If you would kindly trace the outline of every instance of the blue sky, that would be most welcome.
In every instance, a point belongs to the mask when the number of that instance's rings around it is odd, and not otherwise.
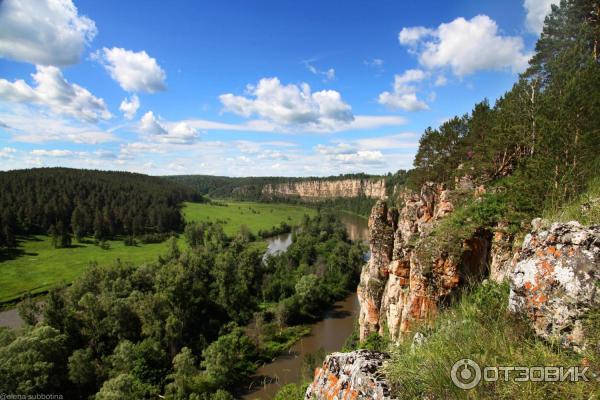
[[[0,169],[62,166],[135,171],[157,175],[181,174],[318,176],[353,172],[384,173],[410,167],[423,130],[457,114],[469,112],[475,103],[487,97],[492,102],[510,88],[526,65],[552,0],[419,1],[176,1],[6,0],[0,3]]]

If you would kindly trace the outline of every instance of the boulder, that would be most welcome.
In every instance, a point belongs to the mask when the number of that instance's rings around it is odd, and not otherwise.
[[[381,371],[384,362],[389,356],[384,353],[366,350],[358,350],[348,353],[333,353],[327,356],[321,368],[316,368],[314,379],[306,391],[305,400],[355,399],[386,400],[391,399],[389,385]]]
[[[591,308],[600,306],[600,226],[583,227],[577,222],[555,223],[545,230],[539,220],[532,221],[533,231],[525,237],[515,268],[510,275],[511,289],[509,301],[509,308],[512,312],[524,315],[530,320],[533,328],[540,337],[552,341],[558,341],[565,347],[578,351],[586,345],[583,327],[583,320],[586,314]]]

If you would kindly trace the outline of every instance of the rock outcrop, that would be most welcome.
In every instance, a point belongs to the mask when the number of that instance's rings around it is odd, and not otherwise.
[[[499,283],[507,279],[510,272],[514,266],[518,252],[513,252],[514,234],[507,231],[507,226],[504,224],[499,224],[494,231],[490,251],[490,278],[491,280]]]
[[[537,219],[532,222],[533,231],[525,237],[514,271],[510,275],[511,286],[509,309],[514,312],[526,315],[530,320],[536,333],[547,340],[558,340],[563,346],[580,351],[586,344],[583,330],[583,319],[587,311],[600,305],[600,226],[583,227],[577,222],[555,223],[548,229],[544,229]]]
[[[391,399],[388,382],[381,372],[381,368],[388,356],[382,353],[365,350],[358,350],[350,353],[333,353],[327,356],[321,368],[316,368],[314,380],[308,388],[305,395],[305,400],[354,399],[362,399],[383,400]]]
[[[407,194],[403,200],[404,206],[398,214],[395,210],[388,210],[384,201],[379,201],[373,209],[369,221],[371,260],[363,268],[357,292],[361,308],[359,316],[360,337],[362,341],[371,333],[387,334],[394,340],[400,340],[403,333],[410,331],[415,322],[430,320],[436,313],[440,304],[453,294],[454,289],[470,278],[481,279],[487,272],[491,234],[485,231],[476,231],[471,238],[464,241],[456,255],[434,250],[426,256],[420,251],[419,244],[426,241],[435,223],[452,212],[454,208],[450,198],[452,193],[442,185],[426,183],[418,194]]]
[[[273,198],[280,197],[299,197],[305,200],[312,200],[327,199],[341,197],[357,197],[362,196],[370,198],[379,199],[385,198],[386,194],[386,188],[384,179],[375,180],[365,179],[343,179],[339,180],[316,180],[280,183],[281,184],[267,184],[262,189],[262,196]]]

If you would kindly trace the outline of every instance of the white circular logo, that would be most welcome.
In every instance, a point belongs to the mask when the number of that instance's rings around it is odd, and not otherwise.
[[[476,362],[470,359],[461,359],[454,364],[451,371],[451,377],[454,384],[458,387],[466,390],[474,388],[480,381],[482,376],[480,367]]]

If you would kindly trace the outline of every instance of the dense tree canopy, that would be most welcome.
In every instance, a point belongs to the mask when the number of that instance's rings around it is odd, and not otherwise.
[[[183,220],[179,210],[180,203],[185,200],[201,200],[200,196],[191,188],[158,178],[144,175],[124,172],[111,172],[57,168],[34,169],[0,172],[0,245],[15,246],[15,234],[52,234],[56,246],[69,246],[71,234],[79,238],[92,235],[101,240],[120,235],[138,235],[149,233],[177,231],[183,229]]]
[[[492,106],[486,100],[476,105],[469,115],[454,118],[444,123],[437,129],[428,128],[422,137],[409,182],[416,189],[426,180],[454,184],[455,179],[468,175],[478,184],[501,186],[513,195],[513,204],[525,211],[538,211],[545,208],[555,208],[584,190],[586,183],[599,171],[600,137],[600,70],[598,45],[600,38],[600,2],[593,0],[562,0],[559,6],[553,5],[527,71],[523,73],[513,87]]]
[[[222,225],[209,223],[189,224],[185,231],[186,249],[180,249],[175,240],[171,240],[166,253],[155,263],[138,266],[119,264],[112,266],[93,266],[70,286],[53,290],[48,295],[42,310],[43,318],[35,318],[40,309],[35,301],[25,300],[18,309],[29,326],[19,335],[0,329],[0,393],[61,393],[67,398],[95,399],[156,398],[160,394],[169,399],[186,399],[233,398],[226,391],[245,381],[259,364],[274,357],[302,327],[293,325],[318,318],[325,307],[354,289],[362,261],[363,248],[348,241],[344,226],[331,214],[323,212],[314,218],[305,218],[288,252],[263,259],[262,253],[244,229],[234,239],[224,235]],[[245,327],[252,319],[256,328],[251,336]],[[272,305],[261,309],[260,303]]]

